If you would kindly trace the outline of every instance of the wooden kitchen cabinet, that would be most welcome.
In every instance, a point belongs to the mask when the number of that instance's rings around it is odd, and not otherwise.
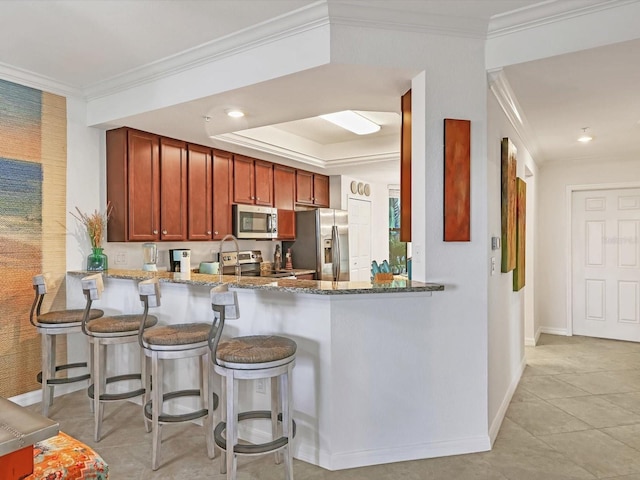
[[[187,236],[188,240],[211,240],[213,236],[213,197],[212,184],[213,180],[212,163],[212,154],[210,148],[189,144],[187,148],[188,152],[188,176],[187,223],[188,231]]]
[[[301,275],[296,275],[296,279],[301,280],[314,280],[315,275],[313,274],[303,274]]]
[[[313,173],[301,170],[297,170],[296,175],[296,202],[301,204],[312,205],[319,207],[329,207],[329,177],[324,175]]]
[[[314,178],[313,182],[314,188],[314,205],[321,207],[329,207],[329,177],[324,175],[314,174]]]
[[[114,208],[107,227],[107,241],[155,241],[160,240],[181,241],[186,239],[187,171],[186,143],[179,141],[160,137],[156,135],[127,128],[107,131],[107,200]]]
[[[296,172],[294,168],[284,166],[275,164],[273,167],[273,174],[274,182],[273,195],[274,201],[273,206],[278,209],[293,210],[295,209],[296,194]]]
[[[269,162],[254,159],[240,155],[233,155],[233,203],[273,206],[273,165]]]
[[[274,200],[274,207],[278,209],[278,239],[285,240],[295,240],[295,212],[296,172],[294,168],[274,164],[273,168],[274,182],[273,194]]]
[[[154,241],[159,239],[160,217],[160,179],[159,136],[127,128],[120,128],[106,132],[107,172],[107,201],[114,207],[107,228],[107,240],[111,242],[124,241]]]
[[[167,241],[183,241],[187,239],[187,177],[188,171],[186,142],[160,137],[160,239]]]
[[[220,240],[226,235],[232,233],[232,213],[233,191],[233,159],[231,153],[215,150],[213,150],[213,156],[212,160],[213,166],[213,240]]]

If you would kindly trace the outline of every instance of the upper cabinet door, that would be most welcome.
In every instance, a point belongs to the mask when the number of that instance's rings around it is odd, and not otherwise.
[[[128,205],[123,205],[128,211],[128,230],[127,239],[133,241],[151,241],[159,239],[160,219],[160,182],[159,159],[159,136],[132,130],[128,132],[127,184],[128,192]]]
[[[273,163],[257,160],[256,160],[254,161],[255,185],[255,205],[273,206]]]
[[[165,138],[161,138],[160,143],[160,205],[161,227],[160,236],[161,240],[180,241],[186,240],[187,232],[187,151],[185,142]]]
[[[295,173],[295,169],[288,167],[275,164],[273,167],[274,183],[273,197],[274,201],[273,206],[278,209],[290,210],[294,210],[295,206],[296,178]]]
[[[254,204],[255,202],[255,188],[254,165],[254,160],[250,158],[239,155],[233,155],[233,203]]]
[[[232,209],[233,193],[233,162],[231,153],[213,150],[213,240],[221,240],[226,235],[232,233]]]
[[[321,207],[329,207],[329,177],[324,175],[314,174],[313,183],[314,187],[313,194],[313,201],[314,205]]]
[[[213,229],[212,225],[213,217],[212,212],[213,204],[212,183],[213,179],[212,166],[212,156],[210,148],[189,144],[187,148],[188,152],[188,199],[187,203],[188,219],[188,240],[211,240]]]
[[[299,203],[309,204],[313,204],[313,175],[312,173],[300,170],[296,170],[296,202]]]

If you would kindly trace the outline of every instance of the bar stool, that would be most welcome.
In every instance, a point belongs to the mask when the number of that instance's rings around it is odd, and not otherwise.
[[[56,372],[72,369],[87,367],[87,362],[80,362],[60,365],[56,365],[56,345],[58,336],[81,332],[81,326],[84,309],[56,310],[42,314],[41,310],[45,295],[54,287],[51,277],[47,274],[41,274],[33,277],[33,285],[35,296],[30,312],[30,322],[41,336],[42,364],[42,369],[36,376],[37,381],[42,384],[42,416],[48,416],[48,411],[53,402],[55,386],[83,381],[90,379],[90,372],[66,378],[56,378]],[[103,310],[91,309],[89,313],[89,319],[95,319],[103,316]]]
[[[226,473],[228,480],[235,480],[237,472],[237,455],[255,455],[276,452],[276,463],[280,463],[280,451],[284,450],[286,480],[293,480],[292,441],[295,434],[295,423],[292,417],[292,385],[291,380],[297,346],[294,341],[286,337],[270,335],[236,337],[210,346],[213,354],[215,372],[224,377],[222,384],[222,415],[226,422],[219,422],[215,429],[214,436],[216,444],[223,452],[221,466],[221,473]],[[238,413],[238,380],[253,380],[271,378],[271,411],[254,411]],[[272,441],[261,444],[240,444],[238,437],[238,422],[248,419],[271,419],[272,427]],[[226,285],[212,289],[211,294],[213,310],[219,318],[221,330],[224,326],[225,318],[239,318],[236,293],[226,291]]]
[[[108,345],[124,344],[137,342],[137,336],[140,325],[143,319],[143,314],[131,314],[107,316],[90,320],[89,312],[93,301],[100,299],[104,288],[101,274],[95,274],[83,278],[81,282],[84,295],[87,300],[82,323],[82,331],[86,335],[93,349],[92,379],[93,383],[88,390],[89,397],[93,400],[94,422],[94,438],[96,442],[100,442],[104,403],[128,399],[144,395],[144,388],[121,393],[106,393],[107,384],[123,381],[140,380],[145,376],[145,358],[140,350],[142,374],[125,374],[106,378],[107,350]],[[144,319],[146,325],[150,327],[156,324],[158,319],[154,316],[148,315]]]
[[[186,323],[156,326],[147,330],[147,323],[142,321],[138,331],[138,341],[147,359],[152,364],[145,367],[146,374],[143,380],[145,391],[143,406],[143,412],[146,418],[151,421],[151,429],[153,438],[152,447],[152,470],[158,470],[160,463],[161,437],[161,425],[189,421],[205,417],[204,424],[208,455],[212,459],[215,454],[213,438],[213,412],[218,406],[218,396],[211,391],[213,372],[209,366],[210,362],[209,340],[218,334],[217,323]],[[199,356],[200,376],[200,388],[163,393],[163,364],[165,360],[185,359]],[[160,306],[160,290],[158,280],[155,278],[139,282],[139,294],[144,306],[143,318],[147,318],[150,307]],[[175,397],[201,397],[202,408],[188,413],[177,415],[163,413],[164,402]]]

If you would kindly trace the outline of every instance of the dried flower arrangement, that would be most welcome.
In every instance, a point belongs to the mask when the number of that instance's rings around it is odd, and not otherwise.
[[[77,215],[72,212],[68,212],[85,226],[91,243],[92,248],[100,248],[102,245],[103,234],[106,229],[108,221],[111,215],[113,208],[109,202],[104,213],[102,213],[96,210],[91,214],[84,213],[76,206]]]

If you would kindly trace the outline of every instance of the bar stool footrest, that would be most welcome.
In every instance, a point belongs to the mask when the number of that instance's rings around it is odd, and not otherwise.
[[[237,444],[234,448],[234,454],[254,455],[268,453],[279,449],[287,445],[288,441],[287,437],[280,437],[269,442],[258,444]],[[271,411],[262,410],[260,411],[251,411],[238,414],[238,422],[249,419],[271,419]],[[222,436],[222,432],[226,429],[226,422],[219,422],[214,431],[214,437],[216,445],[223,450],[227,452],[226,439]],[[292,438],[296,436],[296,421],[292,420],[293,425]],[[278,414],[278,421],[282,422],[282,413]]]
[[[103,393],[100,397],[99,401],[114,401],[127,399],[143,395],[145,391],[144,387],[133,391],[114,394]],[[141,380],[141,374],[126,374],[110,377],[106,379],[106,384],[114,383],[120,381],[137,380]],[[94,384],[91,384],[88,388],[87,392],[89,397],[92,399],[94,398]]]
[[[87,373],[78,376],[63,378],[52,378],[47,380],[47,385],[59,385],[72,383],[89,379],[91,374]],[[80,368],[87,368],[87,362],[78,362],[80,363],[75,363],[60,365],[55,367],[56,372],[69,369]],[[42,384],[42,371],[37,373],[36,379],[38,383]]]
[[[166,414],[160,414],[158,420],[160,423],[176,423],[180,422],[191,421],[205,416],[209,413],[209,409],[202,409],[180,415]],[[188,390],[182,390],[163,394],[163,402],[174,398],[195,396],[193,397],[200,397],[201,393],[199,389],[192,389]],[[147,419],[152,420],[152,401],[145,403],[144,414]],[[218,396],[213,393],[213,402],[214,404],[212,410],[216,409],[218,405]]]

